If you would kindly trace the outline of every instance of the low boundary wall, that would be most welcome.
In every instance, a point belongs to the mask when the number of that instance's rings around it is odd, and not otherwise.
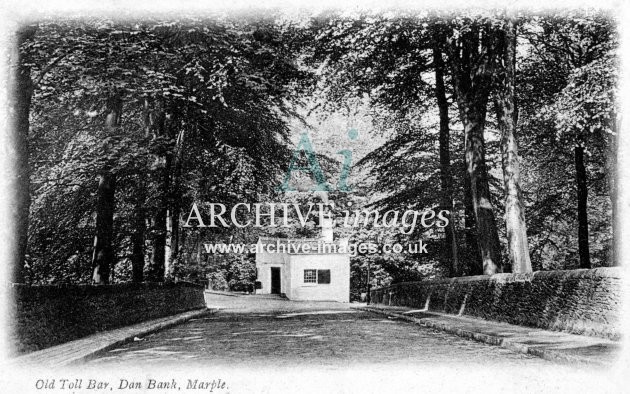
[[[498,274],[490,276],[477,276],[430,280],[415,282],[407,282],[372,290],[370,294],[372,303],[396,306],[406,306],[426,310],[473,317],[572,333],[602,337],[618,340],[621,336],[619,320],[622,284],[621,271],[618,267],[558,271],[541,271],[529,274]]]
[[[17,284],[12,285],[13,305],[9,322],[13,322],[13,331],[12,335],[16,353],[23,353],[41,349],[83,337],[101,331],[138,323],[144,321],[205,307],[204,292],[203,286],[185,282],[174,283],[151,283],[100,285],[55,285],[33,286]]]

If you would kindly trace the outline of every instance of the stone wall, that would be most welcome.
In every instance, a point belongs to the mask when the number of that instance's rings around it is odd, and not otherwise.
[[[99,331],[108,330],[186,311],[205,307],[204,290],[202,286],[183,282],[175,283],[150,283],[103,285],[99,286],[81,285],[37,286],[13,285],[14,307],[10,321],[15,323],[12,336],[16,345],[16,352],[21,353],[41,349],[86,336]]]
[[[617,267],[607,268],[587,269],[560,271],[542,271],[529,274],[500,274],[489,276],[477,276],[402,283],[371,291],[372,303],[396,306],[405,306],[432,311],[448,313],[566,332],[617,339],[621,336],[619,321],[621,294],[621,270]]]

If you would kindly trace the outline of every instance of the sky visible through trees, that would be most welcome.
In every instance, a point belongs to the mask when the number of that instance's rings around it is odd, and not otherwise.
[[[616,23],[613,16],[598,10],[564,11],[536,14],[499,10],[451,14],[420,10],[394,10],[385,12],[327,12],[290,15],[271,12],[117,20],[102,18],[47,19],[23,26],[15,35],[20,48],[12,53],[12,121],[17,147],[15,191],[19,201],[14,281],[35,284],[183,280],[208,280],[216,289],[240,289],[256,280],[252,254],[213,254],[204,252],[204,242],[255,243],[259,236],[317,237],[320,230],[316,218],[302,226],[293,209],[289,215],[291,226],[184,228],[192,203],[206,210],[214,202],[230,208],[237,204],[274,203],[304,206],[333,200],[336,218],[345,209],[388,211],[425,210],[448,211],[448,226],[417,226],[412,233],[370,225],[357,228],[336,227],[335,236],[349,238],[351,243],[426,243],[428,252],[420,255],[365,253],[352,257],[352,294],[365,291],[367,277],[373,286],[425,278],[607,266],[616,264],[616,162],[619,112],[616,99],[618,71]],[[319,180],[307,171],[292,171],[288,190],[282,186],[290,164],[307,169],[314,159],[331,188],[325,193],[315,190]]]

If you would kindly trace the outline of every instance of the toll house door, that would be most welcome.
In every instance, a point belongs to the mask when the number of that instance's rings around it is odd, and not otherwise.
[[[278,267],[272,267],[271,270],[271,293],[274,294],[280,294],[281,290],[281,285],[280,268]]]

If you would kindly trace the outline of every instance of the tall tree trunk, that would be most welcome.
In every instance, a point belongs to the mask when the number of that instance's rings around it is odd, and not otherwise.
[[[33,90],[33,84],[31,78],[31,70],[22,57],[20,51],[23,44],[32,39],[36,31],[36,27],[28,26],[17,32],[17,39],[12,51],[8,91],[10,95],[9,120],[13,138],[9,141],[13,149],[8,151],[14,153],[7,158],[11,161],[12,174],[8,183],[10,214],[10,227],[6,233],[7,237],[6,243],[9,248],[7,256],[11,261],[7,261],[11,270],[11,281],[15,283],[24,283],[24,268],[28,237],[30,198],[30,175],[28,138],[30,126],[29,121],[30,109]]]
[[[139,174],[135,202],[133,210],[133,232],[131,236],[131,279],[135,284],[144,281],[144,253],[145,245],[146,223],[146,216],[144,210],[144,205],[146,202],[146,185],[142,174]]]
[[[152,219],[152,252],[148,275],[150,281],[159,282],[164,281],[165,269],[165,260],[167,232],[168,195],[170,188],[170,172],[171,162],[170,155],[161,147],[159,153],[155,155],[156,167],[156,171],[157,197],[155,209]],[[167,123],[166,115],[161,108],[157,115],[156,124],[154,130],[154,138],[158,139],[166,137]],[[164,143],[160,140],[159,144]]]
[[[517,114],[515,98],[516,29],[516,25],[514,19],[508,18],[506,22],[505,30],[501,35],[500,44],[503,48],[502,59],[503,70],[499,72],[501,76],[497,90],[495,104],[498,122],[501,133],[501,154],[504,180],[505,198],[505,218],[510,265],[513,273],[527,273],[532,271],[528,245],[525,216],[520,185],[520,173],[517,141],[516,136]]]
[[[172,279],[172,262],[173,226],[173,220],[172,211],[167,209],[166,230],[165,255],[165,272],[164,276],[167,281]]]
[[[167,247],[165,259],[166,264],[165,275],[167,279],[173,279],[174,269],[178,262],[179,252],[179,232],[181,208],[180,202],[181,198],[180,184],[181,172],[181,155],[184,151],[179,146],[175,159],[173,175],[173,183],[171,197],[169,202],[169,206],[167,224],[168,237],[167,242]]]
[[[609,190],[612,212],[611,224],[612,230],[612,255],[609,265],[614,266],[619,265],[620,253],[621,246],[619,237],[620,225],[619,207],[618,188],[619,181],[618,172],[618,145],[619,136],[617,122],[617,116],[614,110],[611,114],[611,125],[612,135],[610,135],[609,150],[607,163],[609,175]]]
[[[164,191],[167,197],[166,225],[165,242],[164,271],[164,276],[166,280],[172,279],[172,261],[174,237],[175,236],[174,229],[177,225],[174,221],[173,213],[173,204],[175,199],[173,187],[168,185],[169,188]]]
[[[588,194],[587,183],[587,175],[584,160],[584,146],[575,146],[575,153],[576,178],[577,188],[577,199],[578,221],[578,241],[580,264],[580,268],[591,268],[589,247],[587,203]]]
[[[439,45],[441,41],[437,36],[433,51],[433,57],[435,70],[436,84],[435,93],[439,111],[440,124],[439,145],[440,158],[441,204],[441,209],[449,212],[449,223],[445,230],[445,243],[443,247],[443,264],[449,268],[449,277],[461,276],[461,269],[459,265],[459,260],[456,235],[455,230],[453,202],[453,179],[451,170],[450,155],[450,135],[448,105],[444,80],[444,63],[442,57],[442,51]]]
[[[465,232],[466,254],[467,265],[465,274],[472,275],[483,275],[483,264],[478,244],[474,211],[471,190],[470,176],[464,167],[464,214]]]
[[[485,146],[484,133],[488,98],[491,80],[488,74],[489,65],[493,57],[491,43],[492,33],[490,24],[479,25],[474,23],[458,36],[452,35],[448,49],[452,78],[457,99],[460,118],[464,126],[465,144],[465,161],[470,179],[470,187],[477,230],[477,239],[482,261],[484,274],[489,275],[502,271],[502,261],[497,229],[490,195],[485,155]]]
[[[133,214],[132,252],[131,263],[132,261],[132,281],[135,283],[139,283],[143,281],[144,277],[144,257],[145,235],[145,216],[144,212],[145,194],[145,186],[141,174],[138,178],[138,189]]]
[[[114,256],[112,244],[113,238],[113,214],[114,210],[116,179],[114,174],[107,172],[103,172],[99,177],[99,182],[97,191],[96,224],[96,234],[94,240],[94,247],[92,260],[93,270],[93,275],[92,279],[95,284],[109,284],[111,268],[113,264]]]
[[[161,206],[157,208],[153,218],[153,248],[149,273],[149,281],[160,282],[164,280],[165,266],[166,238],[167,213],[164,202],[160,202]]]
[[[480,105],[468,105],[463,102],[463,114],[465,138],[465,159],[471,184],[471,194],[477,232],[477,239],[483,266],[483,274],[491,275],[502,271],[502,266],[498,233],[489,190],[488,174],[485,162],[485,143],[483,134],[485,125],[485,101]]]
[[[174,269],[177,264],[179,252],[179,217],[180,213],[179,202],[175,200],[170,206],[167,217],[167,232],[168,232],[166,245],[165,262],[165,278],[168,280],[172,280],[174,276]]]
[[[169,276],[173,278],[174,270],[177,266],[179,260],[180,250],[180,222],[181,208],[179,199],[175,200],[172,206],[172,222],[172,237],[170,263],[169,265],[170,269]]]
[[[92,281],[97,284],[107,284],[110,280],[110,273],[114,262],[113,239],[113,220],[115,205],[116,175],[112,172],[110,168],[104,168],[99,175],[99,182],[97,192],[96,223],[96,233],[94,241],[94,248],[92,260],[93,272]],[[108,99],[106,103],[105,122],[106,135],[116,132],[119,125],[122,112],[122,99],[119,92],[114,92]]]
[[[132,236],[132,282],[137,283],[142,282],[144,278],[145,252],[146,218],[145,212],[146,194],[146,190],[147,186],[142,174],[138,175],[137,192],[133,216],[134,230]],[[151,111],[149,98],[145,98],[143,102],[143,114],[144,138],[150,137],[153,126],[153,119]]]

